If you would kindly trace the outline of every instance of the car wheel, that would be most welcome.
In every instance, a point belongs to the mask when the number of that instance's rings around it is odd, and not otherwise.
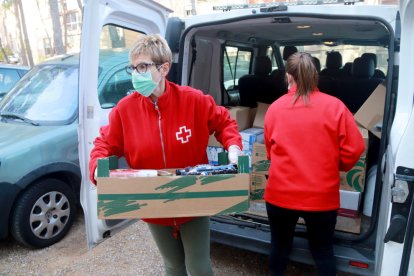
[[[63,181],[56,179],[45,179],[36,182],[19,198],[14,207],[11,224],[11,232],[14,238],[19,242],[27,246],[37,248],[41,248],[49,246],[59,241],[67,234],[73,223],[76,211],[76,203],[75,194],[71,188]]]

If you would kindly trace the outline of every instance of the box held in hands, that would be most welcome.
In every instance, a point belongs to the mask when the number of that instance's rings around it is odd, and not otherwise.
[[[248,173],[248,156],[240,156],[239,161],[239,174],[202,175],[138,177],[110,177],[109,171],[117,168],[117,157],[98,159],[98,176],[97,180],[98,202],[98,218],[103,219],[126,219],[149,218],[184,217],[208,216],[246,211],[248,207],[250,177]]]

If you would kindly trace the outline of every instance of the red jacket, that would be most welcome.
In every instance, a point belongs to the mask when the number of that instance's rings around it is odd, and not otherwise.
[[[100,128],[100,136],[95,139],[89,166],[90,172],[90,179],[95,183],[93,174],[97,165],[97,159],[113,155],[124,156],[130,168],[137,169],[154,169],[177,168],[208,163],[206,148],[208,143],[209,135],[215,132],[216,139],[226,148],[233,144],[242,147],[241,140],[235,120],[231,119],[227,109],[216,105],[214,100],[210,95],[205,95],[200,91],[190,87],[176,85],[166,80],[165,91],[158,99],[157,105],[153,103],[150,98],[144,97],[138,93],[134,93],[124,98],[114,107],[109,116],[109,125]],[[167,225],[178,225],[191,219],[189,218],[148,219],[144,221]]]
[[[268,159],[270,159],[269,178],[266,186],[264,198],[267,202],[283,208],[308,211],[323,211],[334,210],[340,208],[339,184],[340,180],[339,171],[348,171],[355,165],[364,149],[364,141],[361,134],[351,113],[341,101],[336,98],[320,92],[316,90],[311,93],[308,105],[304,105],[300,98],[292,105],[296,87],[292,87],[287,94],[281,97],[270,106],[265,116],[265,124],[264,133]]]

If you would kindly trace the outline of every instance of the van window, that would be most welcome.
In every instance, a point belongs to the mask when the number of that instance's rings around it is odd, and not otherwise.
[[[232,46],[225,46],[223,54],[223,80],[224,88],[228,91],[237,90],[238,85],[238,81],[241,76],[251,73],[252,51],[250,50],[244,49]]]
[[[126,68],[129,64],[129,51],[139,36],[144,35],[141,33],[113,25],[105,25],[102,31],[100,42],[99,68],[98,89],[100,103],[102,108],[111,108],[117,104],[121,99],[133,91],[133,88],[131,80],[131,75],[127,73]]]
[[[387,74],[388,60],[388,49],[384,47],[376,46],[369,46],[347,45],[330,46],[322,45],[308,45],[304,46],[297,46],[299,51],[304,51],[309,53],[320,60],[321,69],[324,69],[326,64],[326,57],[329,52],[339,52],[342,57],[342,67],[347,63],[353,63],[356,58],[361,57],[365,53],[371,53],[376,55],[376,60],[377,64],[375,69],[382,71],[385,75]]]
[[[270,45],[267,49],[266,54],[270,59],[272,64],[272,71],[276,69],[278,69],[278,67],[276,59],[273,48]]]

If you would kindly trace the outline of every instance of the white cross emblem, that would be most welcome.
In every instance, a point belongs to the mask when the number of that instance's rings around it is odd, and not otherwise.
[[[178,132],[176,132],[176,137],[177,141],[181,141],[182,144],[189,142],[189,138],[190,138],[192,134],[191,133],[191,129],[187,130],[186,126],[181,126]]]

